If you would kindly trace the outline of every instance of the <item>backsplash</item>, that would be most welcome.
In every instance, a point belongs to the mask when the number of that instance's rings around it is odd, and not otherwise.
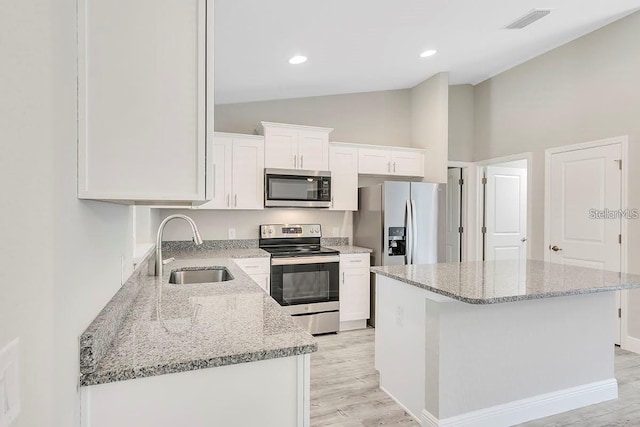
[[[217,250],[238,249],[249,249],[258,248],[258,239],[235,239],[231,240],[205,240],[202,245],[196,246],[193,241],[186,240],[180,241],[164,241],[162,244],[163,253],[168,254],[178,252],[193,252]],[[326,238],[321,238],[321,245],[326,246],[336,246],[349,245],[349,237],[328,237]]]

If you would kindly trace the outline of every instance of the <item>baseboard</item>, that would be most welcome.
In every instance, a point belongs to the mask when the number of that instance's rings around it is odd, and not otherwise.
[[[618,388],[616,378],[606,380],[535,396],[463,414],[440,420],[426,410],[421,411],[421,426],[426,427],[492,427],[509,426],[587,406],[609,400],[616,399],[618,395]]]
[[[640,354],[640,339],[629,336],[622,336],[621,339],[621,348],[625,350]]]
[[[421,420],[418,415],[414,414],[409,410],[399,401],[390,393],[383,387],[381,386],[380,385],[380,389],[388,396],[397,404],[410,416],[416,421],[421,424]]]

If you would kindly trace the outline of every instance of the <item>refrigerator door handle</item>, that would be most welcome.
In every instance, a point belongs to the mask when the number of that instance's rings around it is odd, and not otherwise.
[[[405,232],[406,244],[405,248],[406,258],[406,263],[407,265],[412,263],[412,248],[413,250],[412,231],[413,226],[412,215],[411,200],[406,200],[406,223]]]
[[[418,228],[417,213],[416,202],[412,198],[411,203],[412,230],[411,242],[413,246],[411,251],[412,255],[412,263],[414,263],[417,258],[418,244]]]

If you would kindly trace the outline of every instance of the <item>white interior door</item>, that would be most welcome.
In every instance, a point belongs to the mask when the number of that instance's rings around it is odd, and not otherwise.
[[[527,170],[520,168],[493,166],[487,166],[485,176],[487,181],[485,189],[485,224],[486,228],[485,241],[485,260],[517,259],[525,260],[527,256],[526,244],[527,210]]]
[[[460,230],[461,208],[461,187],[460,183],[461,177],[461,168],[448,168],[447,194],[446,225],[446,262],[461,262]]]
[[[549,211],[550,227],[547,257],[547,261],[614,271],[620,271],[621,263],[621,246],[619,240],[621,225],[621,219],[608,217],[607,211],[618,213],[621,208],[621,192],[622,178],[619,162],[621,158],[621,144],[614,144],[597,147],[550,154],[549,177]],[[620,320],[616,311],[616,343],[620,344]],[[608,218],[598,218],[601,214]]]

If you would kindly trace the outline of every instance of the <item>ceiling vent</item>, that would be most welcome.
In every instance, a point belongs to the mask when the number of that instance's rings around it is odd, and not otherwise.
[[[546,9],[534,9],[529,12],[515,21],[505,27],[507,29],[522,29],[527,26],[550,14],[552,10]]]

